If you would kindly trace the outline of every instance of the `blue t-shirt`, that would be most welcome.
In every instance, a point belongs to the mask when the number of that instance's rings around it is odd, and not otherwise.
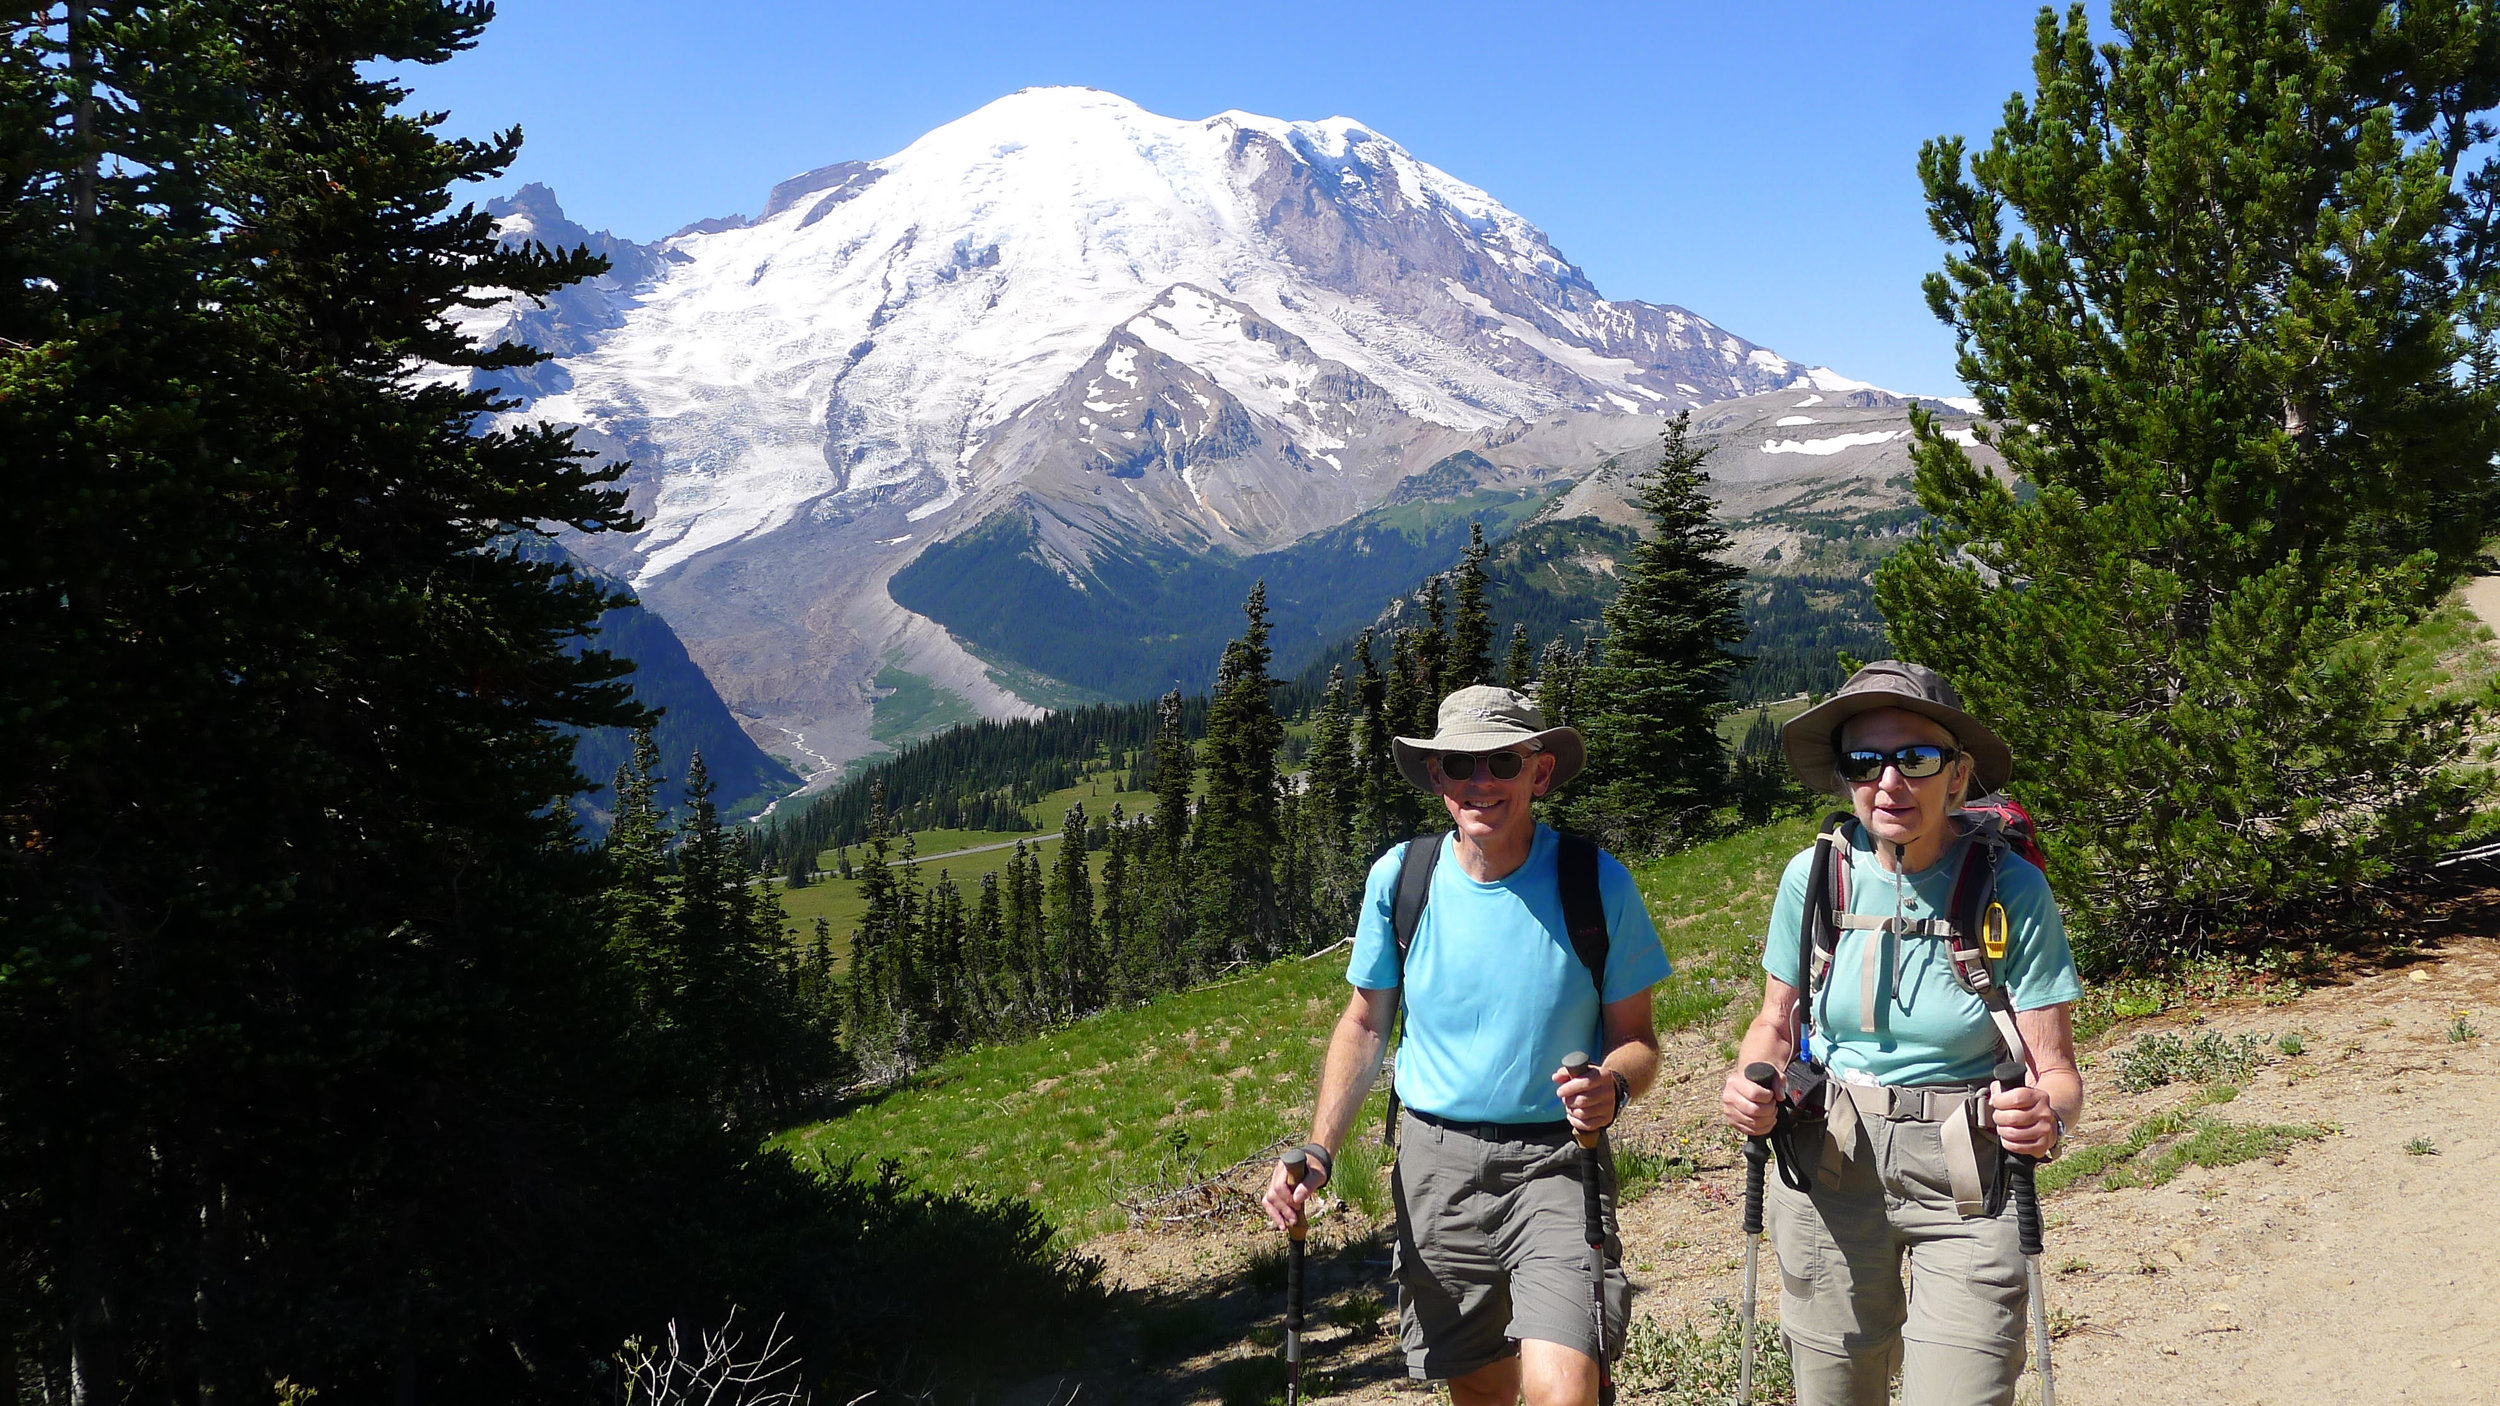
[[[1559,891],[1557,832],[1540,824],[1527,861],[1500,881],[1479,884],[1461,869],[1448,836],[1404,966],[1404,1038],[1397,1057],[1395,1089],[1409,1107],[1457,1121],[1544,1122],[1565,1116],[1550,1076],[1568,1053],[1581,1049],[1602,1060],[1599,989],[1570,943]],[[1668,960],[1633,880],[1617,859],[1600,853],[1599,888],[1611,935],[1603,997],[1608,1004],[1643,992],[1669,974]],[[1377,861],[1370,872],[1348,972],[1351,985],[1369,991],[1401,986],[1391,910],[1405,847],[1401,844]]]
[[[1911,1085],[1985,1080],[1997,1061],[1997,1034],[1981,1000],[1959,986],[1941,938],[1891,937],[1860,929],[1842,931],[1824,992],[1810,1003],[1815,1050],[1835,1069],[1859,1071],[1886,1084]],[[2042,872],[2009,851],[1998,869],[1997,898],[2008,914],[2007,956],[1992,965],[2017,1011],[2024,1011],[2077,1001],[2083,992],[2060,914]],[[1935,866],[1899,877],[1882,868],[1862,827],[1851,827],[1854,842],[1848,888],[1849,912],[1914,919],[1948,916],[1952,887],[1968,839],[1949,845]],[[1800,923],[1818,844],[1798,853],[1787,866],[1772,911],[1762,965],[1767,974],[1802,990]],[[1860,1030],[1861,980],[1867,943],[1879,940],[1875,1032]]]

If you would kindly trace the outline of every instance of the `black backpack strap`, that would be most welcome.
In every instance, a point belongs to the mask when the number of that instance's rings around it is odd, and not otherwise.
[[[1800,975],[1803,982],[1800,1000],[1800,1036],[1813,1026],[1814,1002],[1825,989],[1840,936],[1839,920],[1846,901],[1847,867],[1851,860],[1853,812],[1837,811],[1827,816],[1818,829],[1815,857],[1810,870],[1800,926]]]
[[[1402,854],[1397,883],[1392,896],[1392,931],[1397,957],[1400,991],[1399,1005],[1388,1040],[1388,1048],[1396,1048],[1404,1018],[1403,971],[1405,962],[1430,896],[1431,884],[1442,849],[1440,834],[1419,835],[1407,841]],[[1382,1142],[1385,1148],[1395,1149],[1399,1102],[1393,1080],[1388,1093]]]
[[[1601,1008],[1604,1001],[1604,977],[1610,954],[1610,932],[1599,884],[1599,848],[1592,840],[1576,835],[1559,835],[1558,874],[1562,906],[1570,943],[1597,987]]]
[[[1401,985],[1405,958],[1411,946],[1424,909],[1429,901],[1431,884],[1442,848],[1440,835],[1416,836],[1405,845],[1392,904],[1392,932],[1395,940]]]

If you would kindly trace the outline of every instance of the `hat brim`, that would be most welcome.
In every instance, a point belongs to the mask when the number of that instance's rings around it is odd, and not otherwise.
[[[1558,760],[1545,794],[1553,794],[1579,773],[1586,761],[1586,742],[1577,729],[1565,725],[1527,734],[1513,731],[1454,732],[1431,738],[1392,737],[1393,756],[1402,775],[1416,787],[1429,793],[1434,790],[1427,763],[1430,757],[1445,752],[1486,753],[1508,749],[1524,742],[1535,742]]]
[[[1782,729],[1783,751],[1795,777],[1808,788],[1828,795],[1846,795],[1847,786],[1836,773],[1836,738],[1842,726],[1856,715],[1884,709],[1897,709],[1926,717],[1947,728],[1974,763],[1973,795],[2000,791],[2010,782],[2013,762],[2010,748],[1985,725],[1961,709],[1909,695],[1871,690],[1835,695],[1789,721]]]

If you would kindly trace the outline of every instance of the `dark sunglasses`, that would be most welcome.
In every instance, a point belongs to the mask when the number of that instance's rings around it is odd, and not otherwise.
[[[1498,751],[1486,754],[1452,753],[1440,754],[1438,761],[1441,774],[1451,781],[1465,783],[1473,778],[1479,760],[1493,779],[1506,781],[1518,777],[1528,758],[1511,751]]]
[[[1835,760],[1835,771],[1845,781],[1862,784],[1877,781],[1887,766],[1896,767],[1905,778],[1921,779],[1935,775],[1963,754],[1958,748],[1933,744],[1911,744],[1890,752],[1868,749],[1855,749],[1840,753]]]

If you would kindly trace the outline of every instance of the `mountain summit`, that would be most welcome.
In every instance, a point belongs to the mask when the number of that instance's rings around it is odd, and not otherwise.
[[[1604,299],[1530,222],[1350,118],[1294,123],[1234,111],[1195,121],[1166,118],[1096,89],[1042,88],[1008,95],[880,160],[844,162],[783,181],[755,220],[708,220],[655,245],[611,248],[615,273],[481,333],[530,337],[561,359],[506,386],[529,403],[520,416],[583,425],[587,442],[633,459],[639,537],[578,544],[662,611],[764,743],[840,759],[870,750],[869,707],[884,669],[914,672],[994,717],[1054,696],[1053,681],[975,658],[945,628],[894,603],[886,582],[930,545],[1007,512],[1022,517],[1024,552],[1081,592],[1105,588],[1104,561],[1278,550],[1382,504],[1400,483],[1461,451],[1519,483],[1581,474],[1608,456],[1649,442],[1674,410],[1796,385],[1814,373],[1680,308]],[[496,208],[514,238],[576,229],[537,187]]]

